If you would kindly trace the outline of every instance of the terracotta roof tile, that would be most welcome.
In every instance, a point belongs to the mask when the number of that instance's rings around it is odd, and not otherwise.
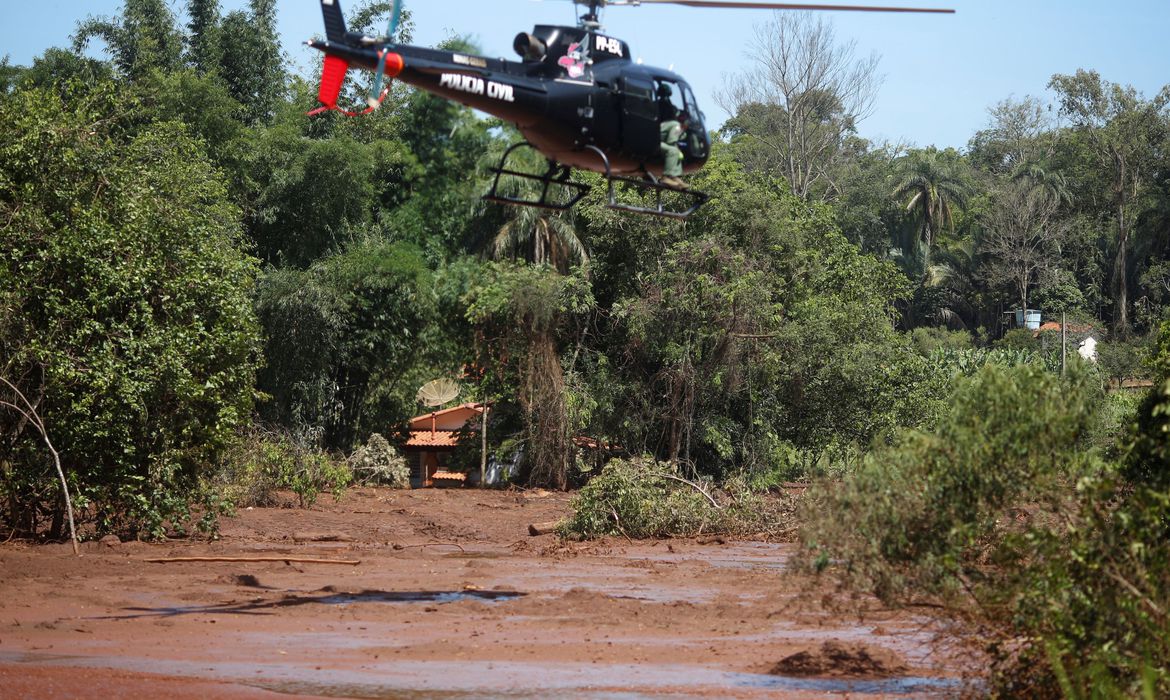
[[[467,474],[459,472],[454,472],[442,470],[438,470],[431,475],[432,480],[452,480],[461,482],[467,480]]]
[[[405,444],[407,447],[456,447],[458,444],[458,433],[451,431],[439,431],[433,432],[429,431],[411,431],[408,439]]]
[[[1081,324],[1070,323],[1066,326],[1070,332],[1078,333],[1094,331],[1094,326]],[[1038,331],[1061,331],[1061,323],[1054,321],[1044,322],[1039,328]]]

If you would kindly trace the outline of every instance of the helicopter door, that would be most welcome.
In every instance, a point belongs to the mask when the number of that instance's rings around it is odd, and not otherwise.
[[[658,154],[660,140],[657,105],[654,96],[654,85],[650,79],[633,76],[627,76],[621,80],[622,110],[622,145],[628,153],[642,157],[652,157]]]

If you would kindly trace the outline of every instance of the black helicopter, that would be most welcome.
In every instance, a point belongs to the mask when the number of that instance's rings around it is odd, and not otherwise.
[[[376,81],[367,112],[377,107],[382,74],[513,123],[526,140],[509,147],[494,170],[495,178],[485,200],[562,210],[574,206],[590,188],[571,179],[572,168],[602,173],[607,179],[610,208],[685,219],[709,199],[704,193],[670,186],[661,180],[665,161],[659,124],[676,119],[686,127],[676,146],[682,151],[682,170],[688,174],[701,168],[709,157],[711,145],[703,114],[688,83],[677,73],[632,62],[630,47],[624,41],[601,33],[599,10],[608,5],[675,4],[695,7],[906,12],[950,12],[954,10],[698,0],[572,0],[588,8],[576,27],[540,25],[515,37],[513,44],[521,62],[390,43],[401,4],[396,0],[387,37],[373,37],[347,31],[339,0],[320,0],[326,32],[326,40],[307,43],[326,54],[318,98],[324,109],[335,109],[345,76],[351,67],[375,72]],[[534,148],[548,160],[542,174],[508,169],[509,157],[519,148]],[[622,182],[644,192],[654,192],[654,207],[619,203],[614,184]],[[501,175],[538,182],[539,196],[526,198],[506,193],[500,187]],[[664,205],[663,193],[678,191],[680,197],[665,198],[666,203],[682,204],[675,209]]]

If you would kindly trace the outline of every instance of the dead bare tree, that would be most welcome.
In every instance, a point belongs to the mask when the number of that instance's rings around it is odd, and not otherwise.
[[[7,407],[20,413],[27,422],[37,429],[46,445],[49,452],[53,459],[60,482],[63,496],[65,503],[72,544],[75,556],[79,554],[79,548],[71,500],[65,475],[61,464],[60,455],[52,444],[46,427],[36,408],[16,385],[1,376],[0,381],[14,394],[12,402],[0,398],[0,406]]]
[[[1068,232],[1067,222],[1059,218],[1061,199],[1046,188],[1037,186],[1025,179],[1016,179],[1001,188],[985,220],[987,232],[982,242],[982,249],[992,257],[986,268],[986,277],[991,284],[1011,284],[1021,308],[1027,309],[1028,291],[1040,280],[1043,273],[1052,267],[1059,246]]]
[[[725,128],[750,140],[749,164],[781,174],[787,179],[792,193],[808,201],[817,191],[822,199],[830,199],[839,193],[836,174],[851,155],[845,140],[856,131],[857,124],[871,113],[881,78],[877,72],[879,57],[855,58],[856,41],[837,43],[832,21],[806,13],[776,13],[770,22],[757,27],[755,39],[747,54],[755,66],[728,80],[728,87],[717,95],[717,101],[732,117]]]

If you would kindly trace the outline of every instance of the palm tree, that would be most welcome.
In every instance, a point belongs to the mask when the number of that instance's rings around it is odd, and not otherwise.
[[[953,161],[944,160],[936,150],[913,152],[902,161],[903,174],[892,194],[895,199],[906,200],[906,210],[915,214],[921,221],[920,235],[923,245],[923,270],[925,275],[931,268],[931,251],[938,235],[944,226],[953,226],[953,206],[965,206],[971,188],[960,174]]]
[[[523,257],[534,264],[549,264],[564,274],[572,263],[588,264],[589,256],[572,223],[564,213],[527,206],[514,207],[514,216],[499,228],[489,247],[490,254],[497,259],[510,254]]]
[[[523,333],[528,361],[519,368],[522,388],[517,397],[526,414],[526,432],[529,466],[529,483],[559,489],[566,488],[571,457],[570,424],[565,395],[565,379],[554,331],[555,323],[530,323]],[[568,213],[529,206],[509,207],[510,218],[498,228],[487,246],[487,254],[497,259],[511,256],[525,259],[537,265],[548,265],[565,275],[571,264],[587,265],[589,257]],[[520,190],[536,187],[531,182],[511,182],[511,186]]]
[[[933,262],[927,262],[925,247],[916,239],[891,248],[887,254],[908,278],[921,280],[913,298],[898,306],[906,328],[913,328],[926,323],[945,326],[951,329],[968,329],[977,324],[977,312],[973,301],[977,294],[975,279],[977,261],[973,241],[969,239],[943,239],[937,245]]]
[[[1055,210],[1064,205],[1071,205],[1074,199],[1067,179],[1063,173],[1047,169],[1041,165],[1029,162],[1023,164],[1015,169],[1011,175],[1011,180],[1024,188],[1028,196],[1039,199],[1041,204],[1051,204]]]

